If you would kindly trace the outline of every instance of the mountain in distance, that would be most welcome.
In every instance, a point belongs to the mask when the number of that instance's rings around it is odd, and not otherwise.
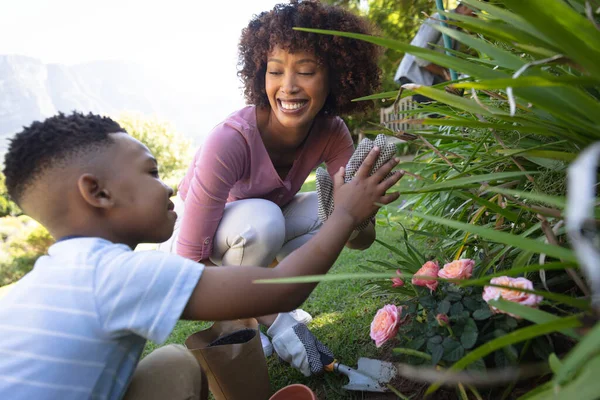
[[[171,122],[178,132],[196,144],[218,123],[237,108],[228,101],[223,101],[194,89],[192,85],[174,85],[169,75],[152,73],[140,64],[121,61],[97,61],[76,65],[46,64],[35,58],[16,55],[0,55],[0,148],[1,164],[8,145],[7,139],[30,123],[56,114],[60,111],[68,113],[74,110],[108,115],[115,118],[126,112],[133,112]],[[243,104],[240,96],[239,105]]]

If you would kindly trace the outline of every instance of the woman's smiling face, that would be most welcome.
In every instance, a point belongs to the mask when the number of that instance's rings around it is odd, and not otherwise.
[[[319,62],[315,54],[308,52],[291,53],[277,46],[268,55],[265,81],[266,91],[273,114],[281,125],[287,128],[301,128],[310,125],[325,103],[329,92],[328,69]]]

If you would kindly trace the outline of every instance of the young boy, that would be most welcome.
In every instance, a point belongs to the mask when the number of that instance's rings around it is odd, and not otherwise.
[[[343,168],[335,177],[335,211],[316,236],[273,269],[254,267],[209,268],[178,256],[156,251],[132,252],[140,242],[162,242],[171,235],[176,218],[170,198],[174,191],[159,179],[156,161],[145,145],[126,134],[117,123],[106,117],[74,113],[68,116],[61,114],[26,128],[12,139],[5,161],[6,186],[10,195],[26,213],[43,224],[58,241],[36,263],[33,271],[20,280],[0,302],[0,399],[82,399],[197,398],[201,386],[199,366],[189,352],[180,346],[166,346],[154,352],[137,365],[146,340],[164,343],[179,318],[195,320],[230,320],[290,311],[297,308],[308,296],[317,284],[252,285],[258,279],[325,274],[333,264],[354,228],[378,209],[378,204],[387,204],[398,198],[398,193],[384,193],[400,179],[401,173],[384,178],[398,162],[393,160],[368,177],[378,154],[377,148],[371,152],[351,182],[343,184]]]

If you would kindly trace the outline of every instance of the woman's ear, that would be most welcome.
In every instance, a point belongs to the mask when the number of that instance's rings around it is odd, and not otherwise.
[[[85,201],[92,206],[98,208],[111,208],[114,204],[114,200],[109,190],[103,186],[98,177],[92,174],[87,173],[80,176],[77,183],[80,194]]]

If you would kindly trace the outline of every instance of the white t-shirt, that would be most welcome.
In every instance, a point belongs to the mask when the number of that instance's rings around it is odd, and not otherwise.
[[[204,266],[173,254],[155,251],[133,252],[129,247],[98,238],[73,238],[55,244],[49,248],[48,255],[39,258],[32,271],[19,281],[0,301],[0,399],[121,399],[139,360],[147,339],[160,343],[164,342],[172,331],[203,271]]]

